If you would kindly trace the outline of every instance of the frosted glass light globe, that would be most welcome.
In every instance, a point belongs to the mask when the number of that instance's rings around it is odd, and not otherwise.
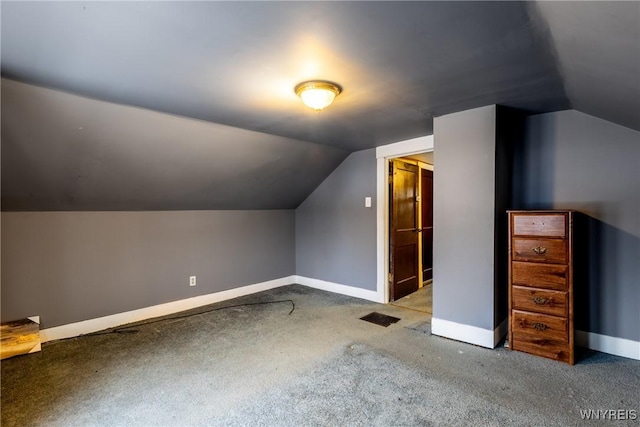
[[[309,81],[298,84],[295,89],[296,94],[301,98],[304,104],[317,111],[321,110],[330,105],[341,91],[340,87],[334,83],[322,81]]]

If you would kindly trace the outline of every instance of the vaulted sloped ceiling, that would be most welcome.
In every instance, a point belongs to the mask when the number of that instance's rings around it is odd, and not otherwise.
[[[229,209],[289,208],[297,206],[349,152],[432,133],[432,117],[490,104],[499,104],[537,113],[573,108],[640,130],[640,2],[58,2],[48,2],[2,2],[2,209],[7,210]],[[333,79],[345,88],[332,107],[318,114],[303,106],[292,91],[296,83],[311,78]]]
[[[618,2],[543,2],[535,3],[536,9],[543,20],[548,26],[566,91],[572,108],[636,130],[640,130],[640,1]]]
[[[294,209],[347,155],[346,151],[336,148],[142,109],[103,102],[7,80],[2,84],[2,205],[11,210],[182,210],[205,209]]]

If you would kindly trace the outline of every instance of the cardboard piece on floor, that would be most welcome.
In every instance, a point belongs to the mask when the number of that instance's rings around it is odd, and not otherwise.
[[[0,325],[0,360],[19,355],[27,354],[41,351],[41,344],[39,330],[40,319],[38,315],[25,319],[4,323]]]

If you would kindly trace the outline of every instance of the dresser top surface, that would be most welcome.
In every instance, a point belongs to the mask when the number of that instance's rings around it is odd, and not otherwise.
[[[554,210],[509,210],[505,211],[508,213],[525,214],[561,214],[575,212],[575,210],[569,209],[562,210],[560,209],[556,209]]]

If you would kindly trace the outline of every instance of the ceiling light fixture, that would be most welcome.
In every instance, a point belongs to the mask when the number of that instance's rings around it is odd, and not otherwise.
[[[295,86],[295,92],[302,100],[304,104],[317,111],[319,111],[328,106],[333,102],[336,96],[340,94],[342,90],[340,86],[334,83],[327,81],[316,80],[312,81],[305,81]]]

